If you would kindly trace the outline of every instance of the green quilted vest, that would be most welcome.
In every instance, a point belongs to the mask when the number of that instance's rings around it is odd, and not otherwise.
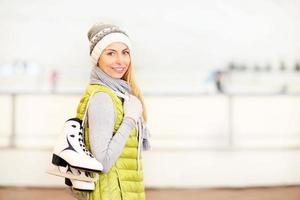
[[[95,190],[89,193],[89,199],[92,200],[145,200],[145,195],[143,177],[143,168],[141,158],[140,161],[140,171],[138,175],[137,165],[138,147],[137,131],[134,127],[131,132],[124,148],[121,154],[116,162],[112,167],[108,173],[99,173],[99,179],[96,183]],[[100,92],[104,92],[111,96],[115,110],[115,115],[116,117],[114,127],[114,134],[116,133],[123,120],[123,103],[116,95],[112,90],[107,87],[100,85],[94,84],[88,86],[84,94],[81,99],[77,109],[77,117],[82,119],[90,96],[93,93]],[[89,136],[88,125],[85,125],[85,143],[88,149],[90,149]]]

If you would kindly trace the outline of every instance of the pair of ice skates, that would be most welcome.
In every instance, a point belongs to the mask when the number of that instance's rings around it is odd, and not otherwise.
[[[97,173],[93,178],[93,172],[101,172],[103,168],[102,164],[96,160],[92,154],[87,150],[84,142],[84,138],[83,125],[82,120],[75,118],[71,118],[65,122],[62,133],[59,138],[58,142],[55,147],[53,151],[52,162],[52,169],[46,171],[50,174],[63,177],[65,178],[65,184],[71,187],[76,190],[90,191],[94,190],[95,186],[95,182],[98,178]]]

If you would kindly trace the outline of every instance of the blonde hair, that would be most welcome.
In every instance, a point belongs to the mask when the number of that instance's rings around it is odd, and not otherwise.
[[[132,92],[133,96],[134,95],[141,101],[143,109],[143,117],[146,123],[147,121],[147,113],[145,104],[144,97],[136,81],[135,76],[134,68],[132,64],[132,62],[131,61],[128,69],[122,78],[123,80],[128,81],[126,82],[130,85]]]

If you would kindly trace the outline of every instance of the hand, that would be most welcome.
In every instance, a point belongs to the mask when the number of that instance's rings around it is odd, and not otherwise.
[[[128,100],[125,100],[123,105],[124,113],[124,117],[128,117],[132,119],[133,119],[136,123],[141,116],[143,111],[142,105],[139,99],[135,96],[134,95],[130,95]]]

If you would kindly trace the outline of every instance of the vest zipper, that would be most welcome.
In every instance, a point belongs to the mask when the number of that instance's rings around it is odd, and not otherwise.
[[[121,196],[121,200],[125,199],[123,197],[123,191],[120,179],[120,176],[117,168],[114,170],[116,170],[118,183],[119,185]]]

